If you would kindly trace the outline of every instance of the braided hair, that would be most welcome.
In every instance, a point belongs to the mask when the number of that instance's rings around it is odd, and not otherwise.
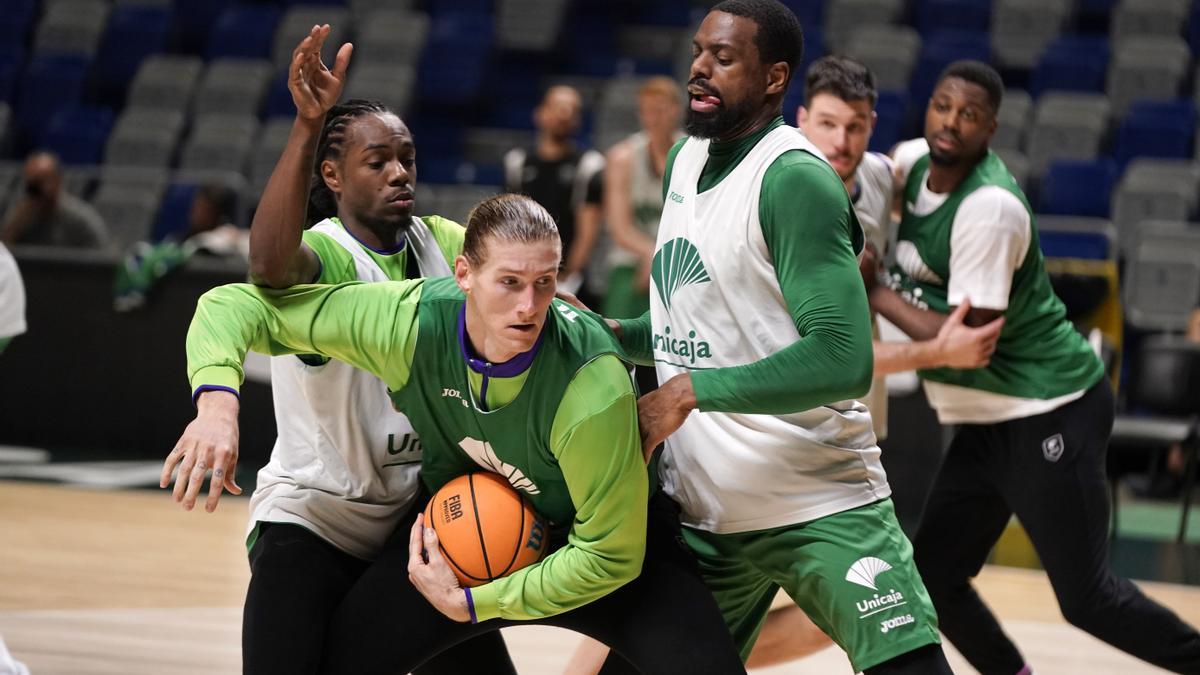
[[[396,114],[392,110],[380,102],[372,100],[353,99],[334,105],[326,114],[324,124],[319,138],[310,186],[306,224],[310,225],[337,214],[337,205],[335,197],[326,184],[321,172],[321,164],[327,159],[339,162],[342,158],[343,148],[347,135],[347,130],[352,120],[368,114]]]

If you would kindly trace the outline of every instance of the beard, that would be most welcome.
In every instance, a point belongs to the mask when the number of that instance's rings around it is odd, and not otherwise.
[[[726,136],[731,132],[744,125],[751,116],[755,108],[752,101],[748,99],[729,107],[721,104],[715,113],[700,113],[688,107],[684,126],[684,130],[688,135],[702,139],[714,139]]]

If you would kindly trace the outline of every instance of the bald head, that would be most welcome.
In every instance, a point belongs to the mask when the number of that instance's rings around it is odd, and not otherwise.
[[[28,157],[24,166],[24,178],[27,190],[31,196],[51,200],[57,197],[61,183],[62,175],[60,164],[56,155],[48,152],[35,152]]]
[[[575,133],[579,126],[582,109],[582,100],[578,91],[569,85],[557,85],[548,89],[535,112],[534,121],[540,131],[560,141],[568,139]]]

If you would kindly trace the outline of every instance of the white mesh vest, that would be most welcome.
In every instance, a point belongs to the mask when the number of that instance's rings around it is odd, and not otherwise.
[[[690,138],[679,151],[674,162],[656,246],[651,303],[654,350],[659,381],[690,370],[742,365],[768,357],[801,338],[785,304],[759,222],[759,195],[765,170],[784,152],[801,149],[823,158],[819,151],[791,127],[781,126],[769,132],[719,184],[698,196],[697,185],[708,156],[709,142]],[[866,407],[855,401],[845,401],[785,415],[739,414],[693,411],[680,429],[667,440],[661,470],[665,490],[681,504],[685,525],[719,533],[745,532],[805,522],[882,499],[890,495]]]
[[[307,528],[349,554],[368,559],[374,558],[417,492],[422,447],[407,417],[394,410],[384,382],[371,375],[334,359],[320,366],[308,366],[294,355],[271,358],[271,376],[278,437],[267,465],[259,471],[251,506],[250,528],[258,521],[294,523]],[[451,271],[426,224],[415,217],[406,235],[422,276],[448,276]],[[359,281],[389,281],[385,273],[341,225],[326,219],[312,228],[331,237],[352,255]]]

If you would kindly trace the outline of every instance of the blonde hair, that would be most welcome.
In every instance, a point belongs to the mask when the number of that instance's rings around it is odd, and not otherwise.
[[[488,240],[495,239],[508,242],[527,243],[552,240],[561,246],[560,235],[554,220],[544,207],[528,196],[509,193],[491,197],[477,204],[468,215],[462,254],[472,266],[481,266],[486,260]]]
[[[682,103],[682,89],[675,80],[669,77],[659,75],[647,78],[639,87],[636,94],[640,98],[644,96],[660,96],[677,103]]]

